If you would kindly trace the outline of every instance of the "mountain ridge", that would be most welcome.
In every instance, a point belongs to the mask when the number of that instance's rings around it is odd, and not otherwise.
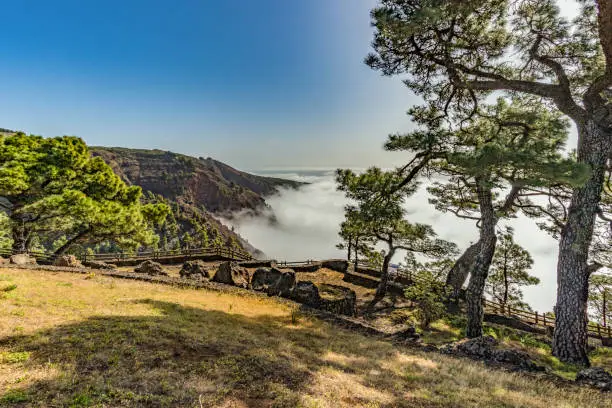
[[[134,149],[119,147],[108,147],[94,146],[89,148],[94,156],[98,156],[105,160],[126,183],[141,186],[144,191],[150,191],[173,201],[181,201],[203,207],[214,214],[229,215],[234,212],[244,210],[257,212],[266,206],[265,197],[276,193],[279,188],[297,188],[305,183],[271,177],[259,176],[244,172],[212,158],[198,158],[182,154],[156,149]]]

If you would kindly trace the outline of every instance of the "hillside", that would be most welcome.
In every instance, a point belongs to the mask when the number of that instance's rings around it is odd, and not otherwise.
[[[0,305],[5,311],[0,328],[0,406],[74,406],[295,407],[612,407],[612,401],[608,395],[591,389],[557,384],[547,379],[494,369],[469,360],[421,351],[342,329],[301,314],[292,306],[275,299],[242,293],[230,293],[178,288],[98,276],[51,272],[24,273],[19,270],[1,269],[0,274]]]
[[[169,200],[202,207],[211,212],[227,214],[241,210],[249,210],[256,211],[265,206],[265,196],[274,193],[278,187],[298,188],[301,183],[287,180],[253,175],[235,169],[211,158],[197,158],[161,150],[147,150],[109,147],[92,147],[91,150],[94,155],[102,157],[126,183],[142,186],[143,190],[158,194]]]

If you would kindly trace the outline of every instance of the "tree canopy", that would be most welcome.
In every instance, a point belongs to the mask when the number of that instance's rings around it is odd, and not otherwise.
[[[574,122],[579,134],[575,159],[589,170],[588,178],[581,184],[572,186],[565,222],[561,229],[557,272],[558,284],[553,354],[564,361],[588,365],[587,350],[587,306],[588,278],[592,272],[588,260],[601,195],[612,152],[612,0],[580,0],[581,10],[572,21],[562,16],[555,0],[466,0],[384,0],[371,12],[375,30],[373,52],[365,62],[386,75],[405,75],[405,84],[425,100],[427,106],[411,109],[416,121],[437,128],[440,121],[445,121],[448,126],[458,129],[480,112],[482,104],[496,92],[542,98],[542,104],[549,109],[561,112]],[[408,176],[423,166],[432,158],[425,154],[411,161],[406,168]]]
[[[357,233],[367,242],[371,245],[371,250],[378,243],[386,245],[381,274],[381,279],[374,298],[368,307],[370,311],[385,296],[389,277],[388,272],[390,262],[397,251],[402,250],[414,255],[437,258],[453,254],[456,250],[455,245],[437,237],[433,229],[428,225],[409,222],[406,218],[406,210],[403,204],[406,196],[413,193],[417,187],[416,183],[400,185],[402,178],[395,171],[386,171],[373,167],[361,174],[357,174],[350,170],[338,170],[337,175],[338,188],[354,203],[346,206],[345,221],[342,225],[341,235],[352,232]]]
[[[533,264],[533,260],[529,252],[514,241],[514,231],[511,227],[506,227],[500,236],[491,265],[491,270],[486,283],[485,292],[492,296],[495,301],[501,304],[504,309],[508,307],[517,308],[530,309],[529,305],[523,301],[522,286],[535,285],[539,284],[541,280],[528,274]]]
[[[91,156],[85,143],[79,138],[70,136],[46,138],[18,133],[0,137],[0,194],[7,202],[6,211],[9,218],[13,241],[13,249],[17,251],[27,251],[33,238],[44,234],[57,235],[59,230],[64,236],[65,242],[55,253],[62,253],[77,243],[92,243],[111,240],[121,245],[131,247],[140,244],[152,244],[155,240],[152,227],[164,221],[169,210],[167,206],[154,204],[142,205],[140,201],[142,193],[140,187],[126,185],[101,158]]]

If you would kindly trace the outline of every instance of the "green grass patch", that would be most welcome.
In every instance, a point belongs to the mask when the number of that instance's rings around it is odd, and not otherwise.
[[[0,291],[7,293],[12,291],[16,289],[17,287],[17,285],[15,284],[11,284],[7,286],[1,288]]]
[[[0,363],[18,363],[27,361],[30,357],[30,353],[28,352],[4,352],[0,353]]]
[[[30,401],[28,395],[24,392],[20,390],[10,390],[0,398],[0,403],[11,404],[16,404]]]

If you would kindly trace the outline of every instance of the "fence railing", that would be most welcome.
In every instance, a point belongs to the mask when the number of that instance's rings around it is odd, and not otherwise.
[[[285,267],[289,268],[293,267],[306,266],[313,265],[318,262],[312,260],[308,260],[304,261],[281,261],[277,262],[277,265],[281,267]]]
[[[81,257],[83,261],[91,261],[134,260],[147,260],[145,259],[160,260],[178,257],[187,257],[210,256],[216,255],[242,261],[247,260],[251,260],[252,256],[247,252],[236,248],[220,247],[205,247],[203,248],[195,248],[171,250],[159,251],[147,251],[135,253],[113,253],[83,254]]]
[[[175,257],[220,256],[240,261],[251,260],[252,256],[247,252],[236,248],[220,247],[208,247],[204,248],[195,248],[174,250],[158,251],[146,251],[134,253],[126,253],[122,252],[89,254],[85,253],[76,256],[83,262],[90,261],[132,261],[152,259],[157,260],[169,259]],[[27,253],[39,261],[52,262],[57,258],[52,253],[48,253],[37,251],[31,251]],[[0,256],[10,256],[14,254],[10,249],[0,249]]]
[[[542,328],[545,330],[550,329],[554,329],[555,321],[554,317],[537,312],[509,307],[497,302],[483,298],[483,305],[495,314],[514,318],[531,326]],[[587,332],[589,337],[612,340],[612,326],[608,325],[604,326],[594,322],[587,323]],[[404,278],[414,282],[418,281],[422,282],[426,281],[418,274],[408,270],[398,269],[396,276]],[[358,266],[373,269],[373,267],[365,262],[358,262]]]

